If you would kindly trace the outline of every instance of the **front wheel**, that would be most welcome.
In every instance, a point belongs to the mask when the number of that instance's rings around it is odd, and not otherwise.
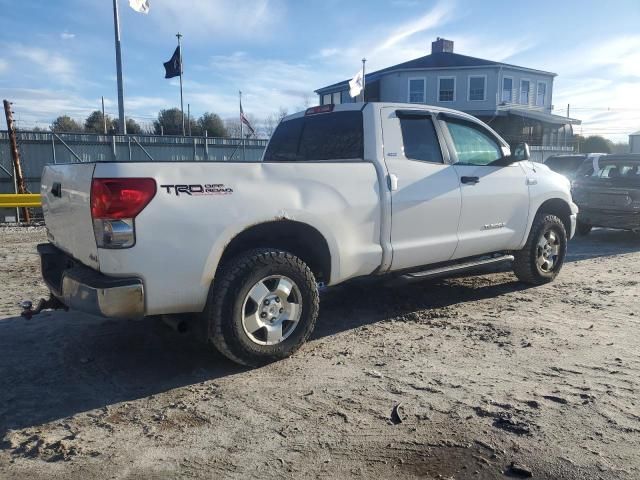
[[[557,276],[561,269],[565,260],[567,245],[567,234],[563,223],[557,216],[550,214],[538,213],[534,219],[526,244],[522,250],[515,252],[515,259],[513,265],[514,272],[520,281],[534,285],[539,285],[550,282]]]
[[[290,253],[275,249],[260,249],[247,252],[223,265],[210,292],[209,298],[203,315],[207,326],[207,337],[220,352],[235,362],[249,366],[260,366],[290,356],[307,340],[315,325],[319,307],[319,297],[314,275],[303,261]]]

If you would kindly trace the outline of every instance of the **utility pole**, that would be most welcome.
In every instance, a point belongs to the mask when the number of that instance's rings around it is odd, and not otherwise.
[[[183,103],[183,65],[182,56],[181,41],[182,35],[178,32],[176,36],[178,40],[179,58],[180,62],[180,73],[179,77],[180,83],[180,102],[181,106],[182,128],[182,133],[184,137],[186,134],[185,125],[185,121]]]
[[[246,151],[245,140],[244,135],[243,120],[242,98],[242,93],[243,92],[239,91],[240,116],[240,130],[241,128],[240,134],[242,141],[243,158],[242,159],[244,162],[246,159]]]
[[[362,60],[362,79],[363,87],[362,98],[363,104],[366,100],[365,93],[366,92],[366,88],[365,69],[365,64],[367,60],[368,59],[364,58]]]
[[[119,115],[119,121],[118,130],[120,134],[127,134],[124,109],[124,96],[123,85],[122,64],[121,51],[120,32],[118,6],[118,0],[113,0],[114,27],[115,37],[116,62],[117,70],[118,107]]]
[[[11,110],[11,103],[6,99],[3,101],[10,144],[11,154],[13,162],[14,172],[14,181],[16,193],[25,194],[27,191],[24,181],[17,144],[16,134],[12,111]],[[30,223],[30,215],[29,210],[23,206],[22,211],[23,218],[26,223]]]
[[[567,104],[567,118],[570,118],[570,104]]]
[[[101,95],[102,114],[103,124],[103,131],[104,135],[107,135],[107,128],[105,112],[104,99],[103,95],[102,97]]]
[[[189,136],[192,136],[191,124],[190,117],[190,105],[188,102],[187,109],[187,121]]]

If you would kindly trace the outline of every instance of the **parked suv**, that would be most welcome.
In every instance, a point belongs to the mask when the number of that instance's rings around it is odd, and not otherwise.
[[[574,179],[578,171],[585,162],[591,162],[605,154],[601,153],[590,153],[588,154],[554,155],[547,158],[543,163],[546,165],[553,171],[563,175],[570,180]]]
[[[393,275],[416,279],[450,274],[501,262],[511,262],[517,278],[534,286],[553,280],[563,266],[568,240],[574,233],[577,209],[571,198],[569,180],[528,159],[528,148],[524,143],[512,151],[501,137],[477,119],[461,112],[424,105],[381,103],[354,103],[315,107],[284,118],[275,131],[260,162],[106,162],[47,165],[42,178],[43,208],[50,242],[39,246],[44,278],[54,296],[70,308],[120,318],[193,313],[205,339],[233,361],[255,366],[289,356],[306,340],[315,326],[319,305],[318,285],[337,285],[352,278],[373,275]]]
[[[587,162],[580,169],[573,184],[573,197],[580,209],[578,220],[578,233],[582,235],[588,234],[594,226],[624,229],[640,232],[640,155],[636,154],[604,155],[592,163]]]

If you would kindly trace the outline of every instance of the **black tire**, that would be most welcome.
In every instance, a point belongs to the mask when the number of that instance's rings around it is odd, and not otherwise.
[[[246,252],[228,262],[222,266],[210,291],[206,307],[202,314],[208,339],[218,351],[234,362],[253,367],[264,365],[290,356],[305,342],[314,329],[319,309],[319,297],[315,277],[307,265],[299,258],[283,250],[265,248]],[[293,325],[291,333],[279,343],[268,345],[256,343],[257,331],[253,340],[243,325],[243,321],[248,303],[249,293],[260,282],[269,282],[271,276],[282,276],[294,283],[298,304],[301,309],[297,323],[286,323],[288,329]],[[269,326],[264,326],[265,336]],[[284,333],[286,327],[280,327]],[[257,303],[253,308],[260,308]]]
[[[588,235],[591,231],[593,227],[590,224],[584,223],[578,220],[577,222],[576,229],[576,233],[580,236],[584,236]]]
[[[518,279],[525,283],[533,285],[540,285],[553,281],[560,271],[563,265],[566,256],[567,242],[567,234],[563,223],[557,216],[541,212],[535,217],[526,243],[522,250],[516,251],[514,254],[513,270]],[[539,257],[543,249],[539,244],[543,238],[548,235],[550,231],[556,236],[558,247],[557,254],[551,267],[545,269],[538,263]]]

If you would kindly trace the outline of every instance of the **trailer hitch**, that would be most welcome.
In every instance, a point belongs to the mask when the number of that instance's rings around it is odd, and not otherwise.
[[[53,295],[50,295],[49,299],[45,299],[43,298],[39,300],[37,305],[34,310],[32,301],[28,300],[25,300],[20,303],[22,309],[21,316],[27,320],[31,319],[34,315],[39,314],[42,310],[49,309],[56,310],[60,309],[68,311],[68,307],[65,305]]]

